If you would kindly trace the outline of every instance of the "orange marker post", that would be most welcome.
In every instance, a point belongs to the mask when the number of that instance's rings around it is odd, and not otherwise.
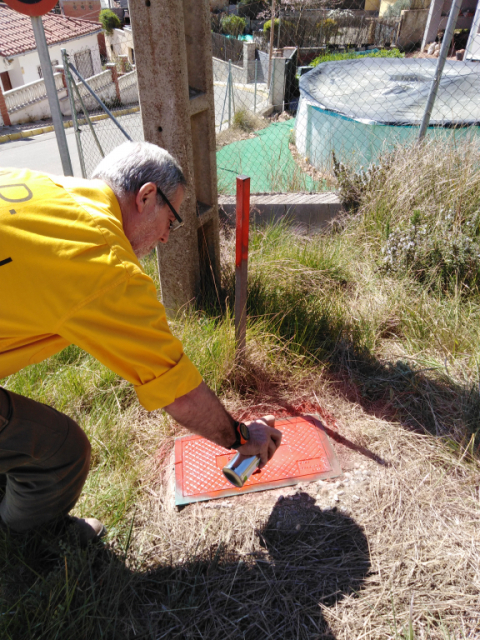
[[[237,177],[236,190],[236,269],[235,292],[235,333],[237,349],[237,357],[243,359],[245,353],[246,343],[246,314],[247,292],[248,260],[249,226],[250,198],[250,178],[246,176],[241,175]]]

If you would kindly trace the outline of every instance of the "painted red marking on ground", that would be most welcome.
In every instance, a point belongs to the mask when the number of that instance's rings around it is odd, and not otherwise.
[[[341,474],[341,469],[333,449],[318,417],[314,416],[298,416],[278,419],[275,426],[282,432],[282,444],[272,459],[265,468],[252,475],[241,490],[233,487],[224,476],[221,469],[235,454],[199,436],[188,436],[175,440],[175,469],[176,501],[177,505],[269,489],[296,484],[305,481],[337,476]]]

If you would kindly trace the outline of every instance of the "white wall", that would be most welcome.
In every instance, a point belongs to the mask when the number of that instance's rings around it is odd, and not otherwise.
[[[48,100],[45,96],[45,99],[41,100],[9,114],[12,125],[17,124],[30,123],[37,122],[51,117],[51,114]],[[58,93],[61,105],[66,101],[68,101],[66,90],[63,90]]]
[[[9,75],[12,86],[14,88],[23,84],[24,84],[21,68],[20,62],[18,58],[13,60],[13,61],[7,70],[8,70]]]
[[[94,74],[101,73],[101,64],[98,43],[96,33],[63,43],[55,45],[49,47],[49,55],[51,60],[57,60],[61,65],[61,49],[65,48],[69,54],[72,54],[72,63],[74,53],[87,49],[91,50],[92,59]],[[16,88],[39,79],[38,68],[40,64],[38,53],[34,51],[15,58],[14,62],[8,70],[11,78],[12,88]]]
[[[127,55],[130,62],[132,62],[130,49],[134,49],[133,36],[131,29],[114,29],[111,35],[105,34],[107,53],[109,60],[113,61],[116,56],[123,55]],[[112,45],[113,47],[113,53],[112,50]]]

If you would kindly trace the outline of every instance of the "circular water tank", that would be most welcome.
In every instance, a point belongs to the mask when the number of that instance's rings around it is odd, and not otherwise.
[[[418,128],[424,115],[427,98],[437,65],[437,60],[425,59],[365,58],[359,59],[322,63],[300,78],[300,99],[296,122],[296,145],[301,154],[319,169],[331,168],[333,150],[339,160],[349,162],[355,166],[364,166],[376,161],[381,153],[392,149],[396,144],[414,140],[418,135]],[[427,135],[450,136],[464,136],[473,130],[477,133],[480,122],[480,68],[477,63],[446,60]]]

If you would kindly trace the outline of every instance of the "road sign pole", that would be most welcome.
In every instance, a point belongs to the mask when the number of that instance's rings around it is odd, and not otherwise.
[[[42,16],[31,16],[32,25],[46,89],[47,96],[50,108],[64,174],[65,176],[73,176],[73,170],[69,153],[65,131],[57,93],[50,59],[42,20]]]

